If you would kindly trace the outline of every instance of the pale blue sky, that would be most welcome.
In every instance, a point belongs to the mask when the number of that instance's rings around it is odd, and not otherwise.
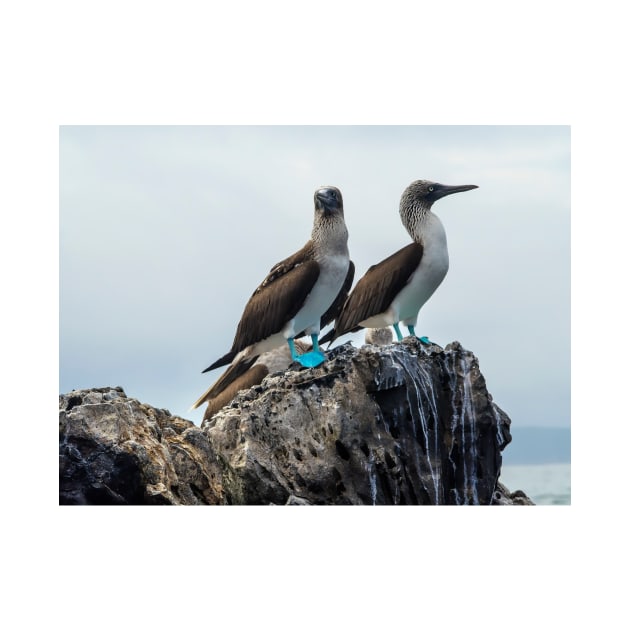
[[[476,354],[494,400],[520,425],[569,426],[570,416],[570,129],[566,126],[271,126],[71,127],[60,130],[60,391],[119,384],[131,396],[199,423],[204,409],[188,412],[190,405],[221,371],[201,375],[201,370],[229,349],[238,320],[248,297],[274,263],[297,250],[309,237],[313,215],[312,193],[319,185],[332,184],[343,190],[351,256],[361,277],[368,267],[410,242],[397,214],[400,194],[413,179],[424,178],[447,184],[477,184],[480,189],[443,199],[433,206],[447,230],[451,263],[448,276],[422,311],[417,330],[443,346],[456,339]]]

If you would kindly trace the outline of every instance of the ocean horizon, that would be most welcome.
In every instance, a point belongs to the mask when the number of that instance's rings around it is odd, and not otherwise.
[[[571,463],[563,463],[525,464],[502,465],[499,481],[511,491],[522,490],[536,505],[571,505]]]

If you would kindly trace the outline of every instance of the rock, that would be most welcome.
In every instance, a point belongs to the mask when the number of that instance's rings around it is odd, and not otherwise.
[[[426,346],[411,338],[387,347],[367,346],[357,349],[348,344],[328,352],[328,361],[315,369],[299,369],[295,364],[285,372],[268,375],[259,385],[238,393],[231,403],[197,427],[191,422],[126,397],[120,387],[77,391],[60,397],[60,503],[232,504],[289,505],[334,504],[527,504],[528,498],[509,491],[497,482],[501,467],[501,452],[510,441],[509,417],[492,402],[475,356],[456,342],[443,349],[435,345]]]
[[[365,346],[359,350],[345,345],[322,366],[311,370],[290,371],[264,379],[258,393],[249,390],[236,396],[230,408],[226,408],[202,424],[215,451],[221,453],[231,474],[224,484],[234,503],[286,503],[292,495],[315,504],[491,504],[500,469],[502,448],[509,442],[509,418],[491,401],[475,357],[455,342],[444,350],[434,345],[427,347],[411,339],[385,349]]]
[[[60,438],[60,504],[215,504],[222,501],[219,465],[205,433],[191,422],[128,398],[120,387],[76,391],[60,396],[59,426]]]
[[[501,482],[497,482],[492,502],[493,505],[534,505],[534,503],[527,497],[523,491],[519,490],[511,493]]]

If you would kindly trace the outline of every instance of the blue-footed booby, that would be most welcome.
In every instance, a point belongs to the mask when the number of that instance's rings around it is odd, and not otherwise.
[[[307,367],[314,367],[325,361],[325,355],[320,351],[318,338],[321,327],[334,319],[346,296],[354,276],[354,266],[350,260],[347,243],[348,232],[345,224],[342,195],[337,187],[327,186],[318,188],[314,195],[315,212],[311,238],[299,251],[275,265],[247,302],[236,332],[231,350],[203,371],[205,372],[230,363],[237,364],[244,360],[250,363],[263,353],[288,343],[292,359]],[[311,351],[299,356],[295,348],[294,339],[306,334],[311,336],[313,347]]]
[[[354,332],[363,328],[374,328],[393,326],[399,341],[403,338],[400,328],[401,323],[407,327],[410,335],[416,336],[415,329],[420,309],[431,296],[443,280],[449,268],[449,260],[445,230],[440,220],[431,210],[434,202],[448,195],[477,188],[476,185],[449,186],[425,180],[416,180],[405,189],[401,197],[399,210],[402,223],[412,238],[413,242],[369,269],[359,281],[348,297],[332,331],[322,338],[322,342],[331,341],[348,332]],[[421,341],[428,343],[427,337],[420,337]]]
[[[218,411],[231,402],[239,391],[258,385],[269,374],[286,370],[293,360],[289,346],[283,345],[252,359],[245,359],[231,364],[216,382],[212,384],[192,406],[191,410],[198,408],[204,403],[208,402],[203,419],[208,420]],[[295,346],[301,353],[305,353],[310,347],[296,339]]]

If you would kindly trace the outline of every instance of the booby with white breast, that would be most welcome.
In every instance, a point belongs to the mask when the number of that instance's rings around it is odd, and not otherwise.
[[[475,189],[476,185],[449,186],[425,180],[416,180],[407,187],[401,197],[399,209],[402,223],[412,238],[413,242],[369,269],[358,282],[346,301],[332,331],[321,340],[331,341],[348,332],[354,332],[363,328],[375,328],[393,326],[399,341],[403,338],[400,328],[400,323],[407,327],[410,335],[416,336],[415,329],[420,309],[431,296],[443,280],[449,268],[449,260],[445,230],[440,220],[431,210],[434,202],[448,195]],[[420,337],[421,341],[428,343],[427,337]]]
[[[202,395],[192,406],[191,410],[198,408],[204,403],[208,403],[204,415],[204,420],[208,420],[220,409],[229,404],[239,391],[252,387],[260,383],[268,374],[284,370],[290,365],[293,360],[289,346],[283,344],[279,347],[263,353],[259,357],[251,353],[241,353],[234,358],[225,372]],[[333,321],[338,316],[351,288],[354,276],[354,265],[350,260],[350,267],[343,286],[335,301],[322,317],[319,325],[322,329]],[[295,338],[294,343],[296,351],[303,355],[312,348]],[[303,331],[297,337],[305,336]]]
[[[353,279],[354,267],[350,260],[347,243],[348,232],[345,224],[342,195],[337,187],[327,186],[318,188],[314,195],[315,212],[311,238],[299,251],[275,265],[248,301],[237,328],[231,350],[203,371],[208,371],[227,364],[236,364],[243,360],[250,362],[263,353],[288,343],[292,359],[307,367],[315,367],[326,359],[320,349],[318,340],[322,321],[327,316],[331,321],[336,315],[332,312],[343,300]],[[306,334],[312,337],[313,350],[298,356],[293,339]]]

